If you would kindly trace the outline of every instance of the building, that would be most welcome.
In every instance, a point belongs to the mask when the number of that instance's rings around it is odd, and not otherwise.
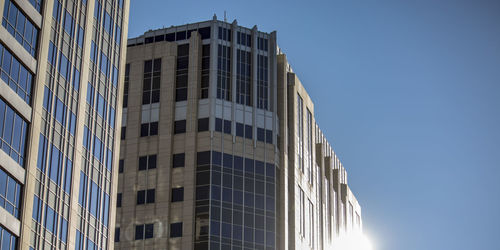
[[[0,30],[0,148],[0,249],[113,249],[114,227],[115,200],[109,197],[116,197],[117,168],[120,128],[114,124],[121,119],[121,97],[123,77],[119,77],[125,66],[125,46],[127,34],[129,0],[1,0],[2,23]]]
[[[276,44],[276,32],[268,33],[259,31],[256,26],[248,28],[218,20],[214,15],[214,20],[148,31],[139,37],[128,40],[124,88],[115,235],[115,248],[123,249],[328,249],[339,234],[361,229],[361,208],[347,186],[346,171],[314,121],[314,104]]]

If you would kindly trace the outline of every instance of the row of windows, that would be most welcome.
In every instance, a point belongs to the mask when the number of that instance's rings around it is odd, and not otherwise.
[[[17,237],[12,234],[1,226],[0,227],[0,249],[3,250],[14,250],[16,249],[17,241]]]
[[[28,127],[26,122],[8,105],[0,98],[0,146],[4,152],[17,162],[19,165],[23,166],[24,160],[25,147],[26,137]]]
[[[30,104],[31,94],[31,90],[33,79],[33,75],[0,43],[0,76],[4,82],[10,86],[26,103]]]
[[[201,36],[202,40],[206,39],[210,39],[211,29],[210,27],[205,27],[197,30],[195,29],[191,30],[174,32],[162,35],[158,35],[153,37],[146,37],[145,40],[144,44],[167,41],[172,42],[184,40],[189,39],[191,36],[193,31],[198,31],[198,32]],[[128,47],[136,46],[142,44],[141,42],[140,44],[136,44],[128,45]]]
[[[151,155],[147,156],[143,156],[139,157],[139,170],[155,169],[157,166],[157,156],[155,155]],[[174,154],[173,157],[172,168],[183,167],[184,167],[185,161],[185,156],[184,152],[179,154]],[[120,160],[119,161],[119,173],[123,173],[124,165],[124,160],[122,159]]]
[[[187,100],[187,96],[188,92],[187,93],[188,77],[189,53],[189,44],[185,44],[177,46],[177,58],[176,69],[175,102]]]
[[[6,0],[5,2],[3,15],[2,24],[7,30],[25,49],[29,53],[35,58],[36,52],[38,30],[35,26],[19,9],[11,0]]]
[[[136,225],[135,228],[135,240],[143,240],[150,239],[154,237],[154,223],[147,223],[149,224],[144,224]],[[171,223],[170,226],[170,238],[173,238],[182,237],[182,230],[183,226],[182,222],[178,222],[176,223]],[[114,241],[119,243],[120,239],[120,228],[115,228],[115,237]]]
[[[8,212],[18,219],[19,216],[19,210],[21,195],[21,185],[0,168],[0,206],[4,208]]]
[[[155,203],[155,199],[156,195],[155,189],[149,189],[145,190],[138,190],[137,192],[136,201],[136,205],[148,204]],[[171,202],[180,202],[184,200],[184,189],[183,187],[180,187],[176,188],[172,188],[171,193]],[[117,207],[122,207],[122,201],[123,197],[122,193],[118,193],[117,196]]]
[[[299,235],[306,240],[306,241],[310,246],[314,246],[314,210],[313,203],[305,195],[303,189],[298,186],[299,194],[299,204],[298,208],[299,220]]]

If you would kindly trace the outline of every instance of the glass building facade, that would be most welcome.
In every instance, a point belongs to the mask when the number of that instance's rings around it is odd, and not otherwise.
[[[0,49],[0,86],[3,90],[0,99],[0,146],[4,152],[0,156],[0,214],[7,213],[13,216],[15,220],[0,221],[2,229],[2,249],[108,249],[112,247],[111,204],[114,191],[118,159],[115,152],[118,142],[116,121],[121,116],[118,95],[122,88],[120,72],[124,71],[125,50],[121,48],[126,36],[128,19],[128,0],[80,0],[36,0],[20,1],[6,0],[3,4]],[[12,160],[4,160],[6,156]]]

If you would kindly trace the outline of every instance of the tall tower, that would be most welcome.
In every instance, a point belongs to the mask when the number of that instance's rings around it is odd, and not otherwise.
[[[218,20],[214,15],[213,20],[148,31],[142,35],[128,40],[123,99],[123,112],[119,167],[115,237],[115,249],[331,249],[338,235],[361,228],[360,206],[348,188],[346,171],[315,121],[313,102],[277,45],[275,32],[270,33],[259,31],[256,26],[248,28]]]
[[[120,126],[115,125],[121,118],[120,93],[122,89],[128,19],[129,0],[3,0],[0,4],[2,23],[0,27],[0,221],[1,230],[0,249],[109,249],[113,247],[114,204],[111,198],[115,196],[118,170],[115,166],[118,160]]]

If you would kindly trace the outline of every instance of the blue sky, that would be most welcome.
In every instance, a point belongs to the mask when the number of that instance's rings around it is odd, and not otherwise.
[[[147,30],[211,19],[215,12],[221,20],[226,9],[229,22],[237,18],[239,24],[249,27],[257,25],[259,30],[278,33],[278,42],[315,103],[316,118],[348,170],[350,187],[355,193],[362,206],[365,231],[372,239],[377,250],[441,250],[500,249],[500,108],[500,0],[439,0],[399,1],[395,0],[339,1],[144,1],[131,0],[129,37],[138,36]]]

